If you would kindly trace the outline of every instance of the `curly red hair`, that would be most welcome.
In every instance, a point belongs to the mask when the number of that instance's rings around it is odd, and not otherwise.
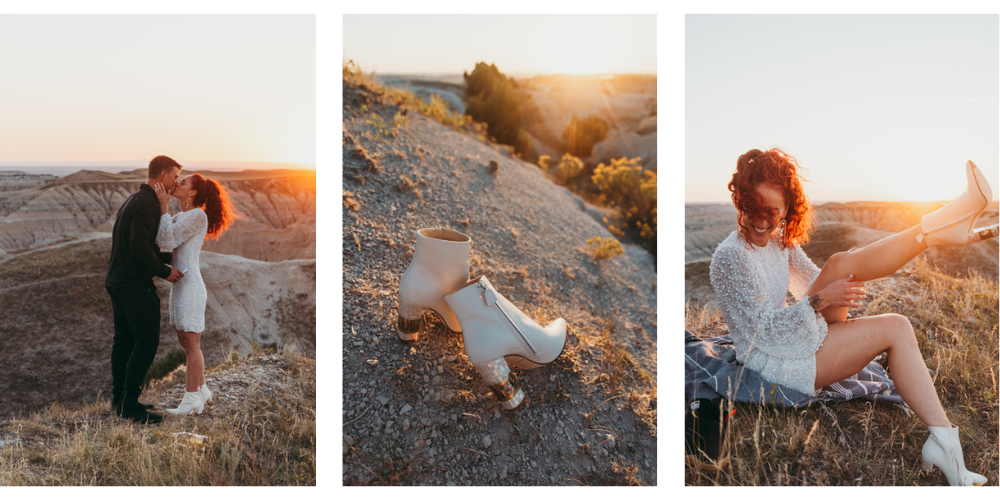
[[[783,248],[808,242],[812,223],[812,210],[802,187],[803,178],[799,173],[800,167],[795,158],[779,149],[773,148],[766,151],[754,149],[740,156],[737,162],[737,167],[728,186],[732,194],[732,200],[739,213],[737,223],[744,236],[749,229],[744,220],[745,216],[764,218],[770,217],[767,208],[763,206],[756,191],[757,186],[761,184],[772,186],[780,191],[788,205],[786,214],[784,218],[785,226],[781,236],[781,243]]]
[[[214,238],[218,239],[219,235],[240,215],[234,210],[226,189],[215,180],[206,178],[200,174],[196,173],[190,176],[192,180],[192,189],[197,192],[192,201],[193,206],[204,209],[208,219],[208,228],[206,239]]]

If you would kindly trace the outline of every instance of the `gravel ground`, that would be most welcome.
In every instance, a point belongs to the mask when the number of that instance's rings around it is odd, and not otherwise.
[[[656,273],[652,257],[640,247],[625,244],[625,254],[595,263],[586,245],[591,236],[612,237],[577,196],[551,182],[536,166],[520,161],[505,150],[452,130],[365,89],[345,83],[343,154],[344,167],[343,442],[343,482],[347,485],[388,484],[449,485],[656,484]],[[502,294],[541,325],[561,316],[569,323],[566,350],[552,365],[528,371],[513,369],[528,400],[517,412],[503,412],[467,359],[461,334],[452,333],[435,314],[426,315],[427,325],[415,344],[398,342],[395,332],[398,280],[412,258],[417,229],[438,226],[450,227],[472,237],[471,275],[486,275]]]

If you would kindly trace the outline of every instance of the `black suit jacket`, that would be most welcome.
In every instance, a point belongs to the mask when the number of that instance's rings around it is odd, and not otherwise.
[[[131,195],[118,210],[113,230],[112,249],[105,285],[111,287],[121,287],[150,285],[153,277],[167,278],[172,270],[164,263],[169,261],[169,253],[161,254],[155,240],[157,233],[161,214],[157,197],[154,189],[145,183],[140,185],[139,190]]]

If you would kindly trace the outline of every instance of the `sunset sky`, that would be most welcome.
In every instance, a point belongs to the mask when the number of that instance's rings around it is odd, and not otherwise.
[[[344,15],[343,60],[354,60],[363,70],[386,74],[460,74],[473,69],[476,62],[494,63],[504,73],[516,76],[544,74],[589,74],[656,73],[656,15]]]
[[[685,80],[686,202],[729,202],[727,185],[739,155],[750,149],[779,147],[796,157],[807,172],[806,194],[814,201],[925,201],[950,199],[965,191],[964,164],[971,159],[983,170],[996,198],[1000,181],[998,93],[1000,89],[1000,66],[998,62],[998,16],[994,15],[686,15]]]
[[[0,92],[0,166],[53,163],[136,162],[141,168],[155,155],[166,154],[185,164],[201,162],[267,162],[294,163],[314,169],[316,158],[316,62],[315,15],[0,15],[0,59],[3,65]]]

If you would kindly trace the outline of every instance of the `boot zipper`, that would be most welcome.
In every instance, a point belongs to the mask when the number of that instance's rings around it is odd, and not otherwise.
[[[495,307],[503,316],[512,329],[524,342],[531,350],[533,354],[538,354],[532,343],[525,337],[521,331],[510,318],[506,311],[501,306],[497,299],[495,293],[491,288],[487,287],[483,281],[480,281],[477,285],[483,293],[484,300],[487,306]]]

